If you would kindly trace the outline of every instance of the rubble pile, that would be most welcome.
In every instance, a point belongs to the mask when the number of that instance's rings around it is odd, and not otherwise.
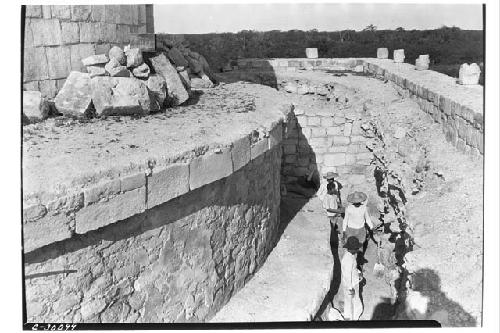
[[[54,112],[73,117],[83,117],[117,115],[144,115],[171,107],[181,105],[189,99],[192,89],[212,88],[215,83],[209,78],[210,68],[204,57],[199,54],[188,49],[178,49],[174,47],[143,51],[137,47],[131,48],[129,44],[123,49],[117,46],[112,47],[107,54],[96,54],[81,60],[87,72],[72,71],[67,78],[63,86],[53,101]],[[43,99],[39,93],[31,91],[24,91],[23,116],[23,123],[26,124],[43,120],[49,116],[47,101]]]

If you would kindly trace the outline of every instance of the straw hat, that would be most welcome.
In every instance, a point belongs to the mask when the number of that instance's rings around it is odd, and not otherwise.
[[[367,196],[365,193],[356,191],[356,192],[349,194],[347,198],[347,201],[351,203],[361,203],[367,200]]]
[[[339,176],[339,174],[335,172],[330,172],[332,171],[328,172],[327,172],[325,176],[324,174],[324,178],[328,180],[333,179]]]

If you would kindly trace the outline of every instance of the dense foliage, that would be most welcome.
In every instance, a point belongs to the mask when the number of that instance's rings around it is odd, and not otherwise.
[[[319,57],[376,57],[376,48],[381,47],[388,47],[391,58],[393,49],[405,49],[406,62],[414,64],[416,58],[421,54],[430,54],[431,68],[452,76],[458,76],[458,69],[461,64],[474,62],[482,64],[484,55],[483,47],[484,41],[482,31],[464,30],[454,27],[444,27],[433,30],[417,30],[405,31],[402,27],[395,30],[378,30],[373,26],[362,31],[350,30],[331,32],[313,30],[309,31],[292,30],[285,32],[275,30],[263,32],[255,31],[241,31],[237,33],[220,33],[176,35],[160,34],[157,38],[173,40],[186,45],[204,55],[212,67],[217,71],[231,60],[239,58],[292,58],[305,57],[305,48],[310,47],[318,48]]]

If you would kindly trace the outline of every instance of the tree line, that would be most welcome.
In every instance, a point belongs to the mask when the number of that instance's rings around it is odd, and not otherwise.
[[[483,66],[484,58],[484,40],[483,31],[471,30],[462,30],[456,27],[443,27],[431,30],[407,30],[400,28],[393,30],[378,30],[374,25],[369,25],[362,31],[347,30],[331,32],[314,30],[306,31],[298,30],[282,31],[276,30],[263,32],[259,31],[246,30],[234,33],[182,34],[184,35],[158,34],[157,38],[170,40],[184,45],[204,55],[215,72],[231,61],[240,58],[305,58],[305,48],[314,47],[318,49],[318,54],[320,58],[376,57],[376,50],[380,47],[385,47],[389,49],[391,59],[393,49],[405,49],[405,62],[413,64],[420,54],[430,54],[431,68],[452,76],[458,76],[458,69],[461,64],[474,62]]]

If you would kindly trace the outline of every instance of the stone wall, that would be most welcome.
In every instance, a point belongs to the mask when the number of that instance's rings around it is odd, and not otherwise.
[[[281,144],[283,121],[273,124],[267,136],[249,135],[238,140],[226,149],[205,153],[187,163],[177,163],[161,168],[155,168],[151,174],[131,176],[87,189],[76,199],[60,198],[57,204],[24,208],[25,270],[27,313],[29,322],[167,322],[204,321],[213,316],[262,264],[278,239],[280,192]]]
[[[107,53],[112,46],[117,45],[122,47],[128,43],[132,33],[153,33],[153,16],[152,5],[28,5],[25,10],[24,33],[24,55],[23,86],[25,90],[32,90],[41,91],[44,97],[53,98],[62,87],[71,70],[87,72],[80,60],[91,55]]]
[[[484,156],[484,130],[483,87],[478,85],[472,86],[458,85],[454,79],[443,74],[431,71],[415,71],[413,65],[405,64],[395,64],[387,60],[368,59],[365,63],[365,71],[369,73],[394,83],[401,93],[416,100],[422,110],[432,116],[435,122],[441,123],[447,140],[462,152],[476,156]]]
[[[263,70],[286,71],[296,71],[300,69],[312,70],[316,70],[320,69],[344,71],[346,70],[353,71],[355,70],[363,72],[362,66],[364,62],[362,59],[348,58],[320,58],[316,59],[298,58],[289,59],[282,58],[278,59],[237,59],[237,69],[242,70]]]

